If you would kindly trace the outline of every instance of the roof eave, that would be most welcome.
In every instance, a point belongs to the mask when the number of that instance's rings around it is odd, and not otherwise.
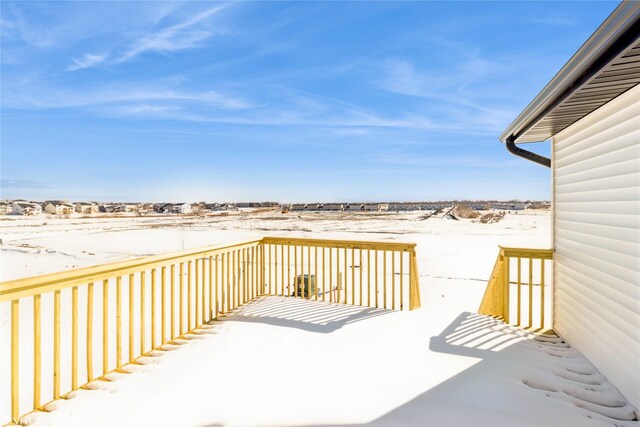
[[[640,2],[628,1],[624,0],[610,15],[534,99],[498,138],[504,143],[511,136],[516,143],[518,137],[543,117],[546,110],[560,99],[578,89],[577,82],[596,65],[598,69],[602,68],[599,60],[606,55],[619,39],[621,35],[640,23]]]

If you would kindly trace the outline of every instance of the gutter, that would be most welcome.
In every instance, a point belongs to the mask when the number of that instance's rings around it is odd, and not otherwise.
[[[526,150],[517,147],[514,141],[515,139],[512,135],[506,139],[506,147],[508,151],[515,155],[549,168],[551,167],[551,160],[548,158]]]

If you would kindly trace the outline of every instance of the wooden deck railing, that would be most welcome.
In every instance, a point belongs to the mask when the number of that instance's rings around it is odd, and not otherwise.
[[[166,255],[153,256],[0,283],[0,304],[10,309],[10,375],[0,374],[1,379],[10,378],[10,393],[2,393],[0,413],[16,424],[25,413],[45,409],[48,404],[114,371],[121,371],[124,365],[131,363],[168,343],[175,342],[209,321],[232,310],[261,295],[281,295],[339,303],[396,309],[415,308],[420,306],[415,244],[283,238],[268,237],[239,244],[209,247]]]
[[[324,301],[379,308],[402,309],[407,307],[411,310],[420,306],[415,245],[403,243],[322,240],[316,239],[277,238],[267,237],[262,240],[265,260],[263,266],[265,270],[264,293],[271,295],[286,295]],[[303,289],[298,282],[306,280],[312,284]]]
[[[551,283],[551,278],[553,255],[553,250],[513,248],[501,247],[478,312],[482,314],[500,317],[507,323],[542,330],[552,327],[551,293],[547,291]]]

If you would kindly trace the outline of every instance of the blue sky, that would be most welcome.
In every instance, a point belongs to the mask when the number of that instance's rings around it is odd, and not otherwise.
[[[296,201],[350,201],[468,199],[550,199],[550,170],[510,155],[497,140],[499,134],[534,97],[618,4],[612,2],[165,2],[1,2],[1,198],[146,201],[236,201],[259,200]],[[548,144],[539,144],[539,152],[548,153]]]

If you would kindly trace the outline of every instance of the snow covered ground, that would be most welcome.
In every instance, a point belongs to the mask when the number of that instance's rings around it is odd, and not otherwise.
[[[255,238],[267,235],[416,242],[423,308],[408,313],[274,297],[261,298],[206,326],[183,343],[146,359],[142,365],[129,365],[130,374],[116,374],[111,382],[96,381],[89,390],[75,391],[73,398],[57,402],[55,411],[30,415],[28,420],[38,426],[191,426],[416,425],[595,426],[635,425],[633,407],[576,351],[560,340],[544,340],[476,313],[497,253],[497,246],[550,247],[550,213],[526,211],[508,215],[500,223],[488,224],[432,218],[421,221],[423,213],[242,213],[200,218],[180,217],[72,219],[6,217],[1,222],[1,281],[145,255]],[[8,306],[2,303],[0,317],[0,396],[7,391]],[[8,409],[2,397],[0,420],[7,420]]]

